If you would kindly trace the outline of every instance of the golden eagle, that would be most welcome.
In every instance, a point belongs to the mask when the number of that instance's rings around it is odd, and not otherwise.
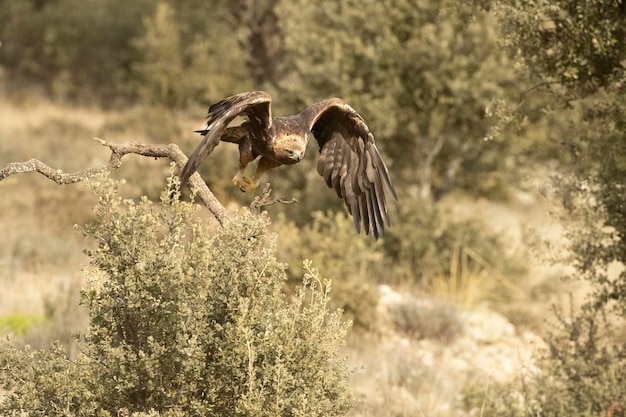
[[[264,171],[283,165],[297,164],[304,156],[308,140],[308,133],[312,132],[318,143],[320,152],[317,169],[329,188],[334,189],[338,196],[343,199],[353,219],[356,230],[360,232],[362,226],[366,234],[372,234],[375,239],[383,235],[384,227],[390,225],[385,194],[385,190],[397,201],[397,196],[386,167],[378,151],[372,134],[360,115],[341,99],[333,98],[315,103],[296,115],[284,117],[271,117],[271,97],[267,92],[255,91],[234,95],[210,106],[206,128],[196,131],[205,137],[190,157],[181,174],[181,188],[220,141],[237,143],[239,147],[239,169],[232,182],[243,191],[250,191],[257,187]],[[243,176],[246,166],[260,156],[254,178]],[[245,116],[246,120],[240,126],[227,127],[238,116]]]

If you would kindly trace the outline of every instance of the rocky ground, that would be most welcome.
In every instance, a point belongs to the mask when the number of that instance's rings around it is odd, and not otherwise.
[[[420,299],[399,293],[384,285],[380,287],[381,296],[379,308],[382,334],[369,345],[351,352],[351,362],[363,365],[353,376],[352,386],[360,401],[355,416],[433,416],[478,415],[479,410],[467,408],[464,399],[469,395],[484,395],[493,383],[507,382],[533,369],[533,356],[546,346],[539,336],[529,331],[518,332],[513,324],[502,315],[487,308],[469,311],[450,307],[448,320],[455,322],[453,332],[445,332],[445,338],[422,337],[418,334],[408,335],[394,324],[393,311],[400,306],[412,305],[412,311],[417,312],[422,310],[425,314],[418,317],[441,316],[435,310],[441,307],[438,302],[430,299]]]

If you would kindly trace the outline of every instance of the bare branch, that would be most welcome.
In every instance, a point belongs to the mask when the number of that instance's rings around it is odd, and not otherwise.
[[[29,172],[38,172],[58,184],[65,185],[80,182],[99,175],[107,174],[121,166],[121,159],[124,155],[133,154],[157,158],[167,158],[172,161],[182,170],[187,161],[187,157],[176,144],[163,145],[135,142],[119,144],[95,138],[99,142],[110,149],[112,153],[107,164],[90,168],[74,173],[65,173],[61,170],[52,168],[37,159],[33,159],[23,162],[10,162],[4,168],[0,169],[0,181],[14,174],[21,174]],[[189,182],[202,204],[207,207],[221,225],[228,216],[228,212],[210,190],[198,174],[196,173],[190,177]]]
[[[420,176],[420,193],[422,197],[427,197],[431,195],[432,187],[431,180],[432,182],[433,163],[435,159],[441,151],[446,140],[446,137],[443,133],[439,134],[435,143],[431,149],[427,153],[423,166],[422,172]]]
[[[543,81],[536,84],[525,90],[520,93],[517,105],[516,110],[522,107],[525,102],[528,95],[535,90],[548,86],[558,84],[563,84],[563,81],[553,80],[549,80],[547,81]]]
[[[253,212],[259,213],[263,207],[271,205],[278,203],[288,204],[292,204],[298,202],[298,200],[294,198],[290,200],[285,200],[281,198],[274,198],[270,197],[271,192],[270,183],[267,183],[261,195],[260,196],[256,196],[250,206]]]

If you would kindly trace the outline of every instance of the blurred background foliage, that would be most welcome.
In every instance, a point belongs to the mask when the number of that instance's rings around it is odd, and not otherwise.
[[[626,272],[610,275],[605,271],[626,259],[626,101],[626,5],[622,0],[476,0],[462,3],[449,0],[322,0],[315,3],[301,0],[135,0],[13,0],[0,5],[0,82],[3,94],[0,130],[0,164],[35,157],[69,172],[102,162],[109,155],[89,140],[93,135],[116,141],[176,142],[189,153],[199,141],[191,132],[201,126],[208,105],[232,94],[260,88],[273,94],[275,115],[293,114],[314,101],[337,95],[352,105],[367,120],[388,165],[401,201],[391,208],[393,226],[379,243],[355,235],[341,203],[315,173],[315,157],[306,158],[296,169],[278,169],[266,175],[278,195],[298,198],[298,204],[269,206],[273,230],[278,232],[278,257],[291,265],[287,272],[289,285],[302,274],[299,261],[310,258],[333,283],[332,304],[344,308],[359,329],[374,329],[379,283],[389,283],[413,292],[430,293],[462,306],[488,305],[507,315],[514,323],[542,332],[550,296],[572,284],[529,276],[528,256],[511,236],[513,226],[475,202],[503,203],[534,216],[524,199],[542,194],[552,197],[566,216],[567,240],[551,254],[574,267],[572,275],[591,283],[591,293],[571,317],[558,316],[560,324],[549,342],[551,350],[542,366],[555,380],[556,402],[529,390],[522,406],[497,411],[515,416],[530,403],[545,415],[562,415],[565,410],[593,409],[602,416],[616,389],[606,389],[604,397],[593,394],[596,384],[568,386],[570,376],[595,371],[579,358],[587,358],[609,373],[624,367],[624,334],[602,335],[594,331],[608,322],[621,329],[626,309]],[[40,228],[18,243],[0,246],[0,278],[9,283],[21,269],[32,273],[40,263],[56,263],[59,239],[75,250],[85,243],[67,231],[72,224],[87,222],[93,202],[82,187],[58,189],[40,179],[26,176],[0,185],[15,197],[0,200],[2,213],[13,221],[1,226],[5,237],[17,236],[30,224]],[[231,208],[248,204],[254,196],[240,194],[229,181],[237,166],[235,147],[220,146],[199,171],[220,200]],[[165,182],[167,163],[136,158],[113,175],[130,180],[126,191],[134,198],[144,194],[156,199]],[[51,323],[66,301],[41,314]],[[61,256],[77,261],[69,248]],[[318,152],[312,140],[309,156]],[[49,241],[50,252],[40,248]]]
[[[217,0],[212,2],[139,0],[131,3],[114,0],[14,0],[0,7],[0,73],[5,100],[26,120],[20,124],[13,119],[4,125],[0,163],[37,157],[63,170],[76,170],[105,159],[107,153],[87,140],[94,135],[120,141],[132,139],[158,143],[177,142],[189,153],[199,141],[190,131],[201,126],[207,105],[232,94],[251,89],[265,89],[274,95],[274,114],[292,114],[314,101],[333,96],[344,98],[366,119],[388,164],[401,201],[390,209],[394,225],[384,240],[375,244],[355,235],[340,201],[325,186],[315,171],[315,157],[306,158],[296,169],[277,169],[266,176],[279,194],[299,199],[299,204],[268,207],[282,241],[282,256],[296,266],[305,258],[313,259],[338,288],[334,301],[353,315],[357,324],[368,326],[371,307],[376,304],[375,285],[383,281],[418,289],[461,290],[463,277],[501,276],[480,295],[469,297],[474,303],[489,302],[511,307],[511,285],[502,282],[521,280],[527,268],[523,259],[480,212],[462,214],[450,209],[465,197],[509,202],[518,192],[536,189],[537,177],[571,164],[577,152],[563,152],[583,145],[574,139],[564,142],[563,134],[579,128],[570,112],[556,105],[551,91],[536,86],[542,74],[517,70],[529,63],[519,58],[520,49],[505,48],[516,43],[534,45],[544,38],[524,38],[516,29],[528,11],[506,2],[457,2],[442,0],[347,1]],[[255,196],[240,194],[228,181],[236,168],[236,147],[220,146],[199,171],[224,204],[246,205]],[[168,164],[137,158],[113,175],[118,178],[133,178],[128,187],[130,195],[146,194],[155,200],[164,184]],[[89,215],[83,191],[53,191],[47,189],[33,197],[42,206],[60,205],[70,197],[76,201],[59,226],[85,221]],[[71,106],[73,116],[40,105],[42,96],[57,106]],[[19,183],[39,184],[36,179],[19,179]],[[539,5],[554,15],[553,7],[538,1]],[[309,154],[318,152],[313,140]],[[346,249],[355,255],[346,260]]]
[[[501,119],[496,115],[499,103],[516,98],[529,83],[512,70],[511,54],[499,47],[495,15],[469,4],[446,1],[411,1],[377,2],[329,1],[315,4],[303,1],[251,0],[202,2],[194,0],[172,2],[143,0],[128,4],[117,0],[91,1],[57,0],[16,0],[0,10],[0,62],[5,92],[14,101],[28,103],[33,94],[44,94],[54,101],[107,108],[121,113],[104,121],[97,133],[108,138],[130,133],[139,139],[154,142],[176,141],[189,151],[198,143],[188,133],[201,125],[206,106],[226,96],[250,89],[265,89],[274,95],[275,114],[292,114],[312,102],[336,95],[344,99],[362,114],[376,136],[379,147],[385,155],[402,202],[392,214],[398,230],[417,229],[415,213],[456,191],[493,199],[507,199],[512,188],[523,186],[523,170],[529,167],[528,160],[539,163],[555,158],[541,139],[507,127],[509,135],[489,136]],[[298,228],[315,221],[309,213],[343,211],[341,202],[327,190],[314,171],[315,158],[307,158],[297,170],[278,170],[267,175],[276,188],[300,200],[297,210],[283,206],[271,210],[288,213]],[[201,171],[219,198],[239,201],[243,199],[217,171],[235,169],[234,149],[219,149]],[[382,249],[395,259],[407,259],[407,243],[393,234]],[[198,123],[185,125],[191,115]],[[318,152],[312,140],[310,154]]]
[[[502,139],[485,141],[493,121],[485,110],[493,103],[516,96],[525,85],[510,68],[512,64],[507,52],[497,46],[498,34],[493,16],[470,5],[449,1],[341,2],[331,1],[313,4],[303,1],[253,0],[201,2],[193,0],[175,2],[142,0],[128,4],[119,0],[89,1],[58,0],[54,1],[16,0],[0,10],[0,60],[6,92],[17,98],[35,89],[58,101],[118,108],[139,104],[175,110],[200,108],[231,94],[251,89],[266,89],[275,96],[276,114],[289,114],[315,101],[336,95],[346,100],[367,119],[391,165],[396,182],[403,182],[406,193],[438,198],[455,189],[504,197],[515,167],[528,151],[529,142]],[[294,187],[308,190],[307,180],[288,178]]]

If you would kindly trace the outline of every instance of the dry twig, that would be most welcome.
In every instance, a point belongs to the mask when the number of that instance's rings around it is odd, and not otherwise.
[[[254,199],[250,206],[253,212],[260,213],[263,207],[271,205],[278,203],[288,204],[292,204],[298,202],[298,200],[294,198],[289,200],[285,200],[281,198],[274,198],[270,197],[271,192],[270,183],[267,183],[261,195],[254,198]]]

